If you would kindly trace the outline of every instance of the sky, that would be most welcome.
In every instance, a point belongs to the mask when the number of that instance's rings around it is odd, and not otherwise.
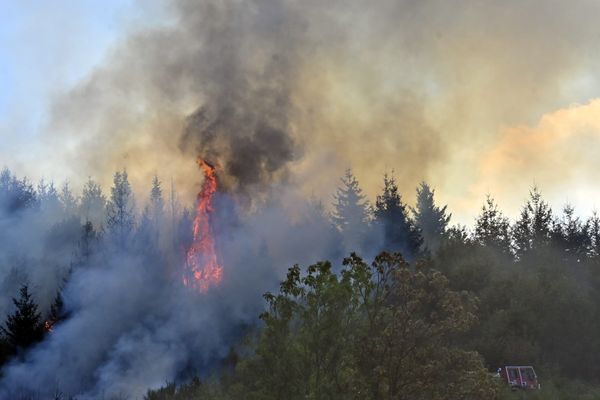
[[[12,1],[4,0],[0,8],[0,18],[3,22],[0,26],[0,152],[3,166],[19,171],[23,169],[24,164],[34,163],[43,152],[34,145],[44,131],[50,104],[54,95],[65,87],[73,84],[97,65],[123,28],[123,23],[133,11],[131,0],[87,1],[64,0],[54,1]]]
[[[180,141],[187,117],[210,97],[224,94],[222,76],[241,84],[247,96],[271,92],[286,102],[284,126],[297,147],[284,172],[299,189],[328,201],[345,168],[352,167],[371,200],[381,188],[383,173],[394,171],[407,203],[414,201],[414,189],[422,179],[434,185],[439,202],[448,204],[456,222],[470,224],[488,192],[511,217],[517,214],[531,186],[535,184],[556,209],[571,202],[584,217],[600,206],[597,151],[600,147],[600,88],[597,73],[600,67],[599,32],[593,17],[600,11],[597,1],[580,0],[567,4],[555,1],[380,1],[366,8],[361,1],[306,2],[302,8],[287,0],[226,1],[211,9],[208,2],[183,0],[163,1],[3,1],[0,14],[0,164],[32,179],[69,180],[77,187],[91,175],[107,188],[116,169],[127,168],[138,193],[147,193],[151,176],[159,171],[164,182],[174,178],[184,198],[192,199],[199,182],[192,148],[206,149],[203,143]]]

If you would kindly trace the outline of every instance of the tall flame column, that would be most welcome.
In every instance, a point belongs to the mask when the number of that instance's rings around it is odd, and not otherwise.
[[[198,194],[197,199],[196,212],[193,225],[193,242],[187,252],[186,263],[187,270],[185,272],[183,281],[186,286],[191,287],[202,292],[206,292],[210,286],[219,284],[221,282],[223,270],[221,265],[218,263],[213,232],[211,225],[211,215],[214,211],[213,204],[213,196],[217,188],[217,179],[214,167],[200,158],[197,163],[204,174],[204,180],[201,190]]]

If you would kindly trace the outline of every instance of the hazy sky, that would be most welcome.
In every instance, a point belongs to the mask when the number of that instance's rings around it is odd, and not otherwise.
[[[245,65],[231,76],[256,79],[257,83],[243,89],[257,94],[279,78],[285,78],[288,129],[302,150],[289,166],[294,182],[305,191],[328,199],[345,167],[352,167],[371,199],[381,187],[382,173],[394,170],[408,202],[412,202],[417,183],[424,179],[436,186],[440,201],[449,204],[459,222],[469,223],[488,192],[514,216],[532,184],[536,183],[556,208],[570,201],[584,216],[600,205],[598,174],[600,167],[600,87],[597,75],[600,65],[600,29],[595,18],[600,13],[600,3],[592,0],[565,1],[380,1],[367,4],[361,1],[305,2],[302,7],[285,0],[225,1],[211,18],[208,1],[42,0],[2,2],[0,32],[0,164],[36,179],[43,177],[60,182],[67,177],[77,185],[90,174],[107,186],[115,169],[127,167],[139,192],[146,192],[150,175],[161,170],[165,181],[174,176],[185,195],[198,187],[194,159],[178,140],[186,117],[215,90],[209,86],[237,61]],[[282,60],[287,64],[277,77],[263,74],[272,65],[264,60]],[[219,31],[216,40],[207,38]]]
[[[121,32],[124,22],[133,11],[131,0],[85,1],[73,0],[39,1],[34,0],[14,1],[1,1],[0,12],[0,108],[0,148],[1,164],[17,171],[32,171],[36,168],[25,168],[25,164],[33,163],[48,150],[36,148],[36,143],[44,129],[53,95],[67,86],[72,85],[99,63],[109,47]]]

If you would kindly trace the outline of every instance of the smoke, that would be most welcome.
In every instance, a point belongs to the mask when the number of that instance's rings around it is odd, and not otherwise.
[[[600,100],[594,100],[587,104],[575,105],[544,114],[536,124],[511,127],[504,130],[493,148],[482,155],[479,164],[480,176],[472,188],[473,192],[483,195],[492,189],[511,186],[516,193],[527,193],[534,183],[544,189],[544,193],[551,204],[559,205],[568,202],[577,209],[589,212],[600,205],[596,201],[599,194],[595,184],[597,171],[599,166],[595,151],[599,143],[600,127],[598,120],[600,113]],[[500,203],[514,215],[518,212],[524,199],[513,199],[508,192],[500,192],[494,195]],[[530,170],[529,174],[522,173]]]
[[[69,234],[58,244],[56,232],[72,232],[54,216],[42,223],[37,214],[28,214],[17,222],[7,215],[0,215],[1,316],[8,312],[19,283],[27,281],[35,288],[41,307],[46,308],[65,277],[64,297],[70,318],[28,354],[3,370],[0,398],[20,389],[49,390],[53,387],[89,398],[125,394],[139,396],[147,389],[196,370],[201,371],[227,353],[230,338],[239,334],[239,326],[252,322],[262,306],[260,294],[274,287],[288,265],[339,257],[338,240],[321,216],[308,214],[298,193],[317,193],[323,198],[333,191],[343,170],[351,165],[370,198],[381,188],[381,173],[392,169],[402,192],[412,192],[420,180],[428,180],[457,216],[484,200],[482,186],[496,194],[513,188],[512,176],[530,175],[530,169],[545,167],[549,175],[571,180],[571,174],[551,175],[559,166],[545,164],[535,151],[545,123],[534,134],[506,128],[534,123],[541,115],[591,95],[577,83],[599,65],[589,48],[595,46],[600,28],[594,22],[600,3],[591,1],[567,7],[563,1],[413,1],[305,0],[172,0],[163,21],[152,28],[132,29],[91,73],[53,99],[47,133],[28,175],[70,176],[75,184],[93,175],[107,188],[114,170],[126,167],[135,189],[142,191],[155,173],[172,180],[188,201],[199,191],[200,175],[195,160],[199,156],[218,166],[225,207],[218,230],[224,268],[224,285],[204,297],[183,291],[176,278],[181,264],[174,249],[169,257],[156,256],[155,247],[139,237],[135,250],[116,252],[99,244],[95,257],[70,271],[71,255],[77,252],[79,234]],[[575,150],[559,168],[589,170],[596,164],[593,158],[578,158]],[[516,165],[505,153],[510,141],[528,149]],[[582,127],[576,122],[552,125],[553,133]],[[239,203],[258,202],[252,213],[233,209]],[[506,178],[493,179],[495,173],[509,165]],[[545,178],[545,188],[565,182]],[[481,161],[482,154],[492,154],[487,163]]]
[[[234,192],[239,195],[246,194],[252,188],[264,189],[265,185],[286,177],[287,165],[293,159],[295,152],[293,139],[285,131],[272,127],[276,124],[265,125],[261,118],[257,118],[258,122],[251,122],[254,118],[245,115],[239,116],[240,112],[236,112],[231,109],[219,112],[216,117],[209,120],[207,108],[202,108],[189,117],[182,142],[182,146],[192,141],[196,142],[200,157],[218,165],[221,179],[220,184],[221,189],[230,192]]]
[[[27,235],[24,229],[35,229],[44,235],[60,235],[69,230],[62,224],[33,224],[48,213],[39,209],[26,210],[31,216],[16,216],[3,211],[0,217],[4,234],[0,250],[0,282],[3,286],[2,319],[13,309],[9,306],[10,296],[15,296],[20,284],[29,283],[44,316],[58,289],[62,291],[66,319],[58,323],[42,342],[4,366],[0,383],[0,398],[17,398],[21,396],[48,397],[57,390],[65,395],[84,399],[111,398],[118,396],[141,398],[149,388],[158,388],[168,381],[178,380],[198,374],[204,375],[228,355],[231,346],[244,332],[244,327],[256,324],[258,315],[263,309],[262,293],[276,289],[287,268],[297,262],[307,264],[323,259],[340,259],[339,239],[327,220],[316,208],[287,190],[281,189],[278,197],[282,199],[243,217],[233,217],[238,213],[226,195],[221,195],[216,223],[221,233],[216,238],[224,267],[222,283],[206,293],[199,293],[183,284],[186,238],[173,239],[168,227],[172,224],[168,217],[155,225],[139,224],[128,240],[125,248],[116,245],[108,230],[90,245],[89,255],[81,257],[81,225],[76,221],[77,232],[53,243],[54,251],[50,252],[37,235]],[[9,266],[24,255],[28,255],[28,268],[18,265],[22,279],[15,281]],[[175,221],[185,235],[191,233],[191,227],[184,214]],[[291,217],[284,205],[293,204],[297,215]]]
[[[48,171],[73,170],[97,177],[105,185],[116,167],[129,167],[135,187],[143,187],[160,166],[162,176],[171,176],[187,200],[197,193],[195,159],[199,155],[220,166],[223,189],[251,194],[263,191],[272,182],[292,181],[303,192],[329,195],[343,170],[351,165],[371,198],[381,188],[381,174],[394,168],[401,191],[412,191],[423,178],[439,189],[441,200],[455,209],[457,216],[483,199],[463,196],[478,178],[479,154],[491,150],[505,127],[535,122],[541,115],[575,101],[586,102],[596,86],[595,71],[599,61],[585,50],[594,44],[599,30],[590,18],[600,7],[596,2],[580,2],[577,7],[566,7],[562,1],[504,2],[485,1],[456,3],[434,0],[417,2],[384,0],[367,5],[359,1],[298,2],[285,0],[219,1],[172,0],[163,21],[157,28],[133,29],[90,75],[54,100],[48,139]]]

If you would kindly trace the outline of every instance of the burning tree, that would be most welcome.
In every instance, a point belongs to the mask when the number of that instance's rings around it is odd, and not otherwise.
[[[196,213],[193,223],[193,241],[187,252],[186,263],[186,269],[183,280],[185,285],[196,289],[202,292],[207,291],[210,286],[219,283],[222,278],[222,267],[219,263],[217,258],[215,242],[211,222],[211,216],[214,210],[213,203],[213,196],[217,189],[217,180],[215,167],[200,158],[198,164],[204,174],[204,181],[201,189],[197,197]]]

